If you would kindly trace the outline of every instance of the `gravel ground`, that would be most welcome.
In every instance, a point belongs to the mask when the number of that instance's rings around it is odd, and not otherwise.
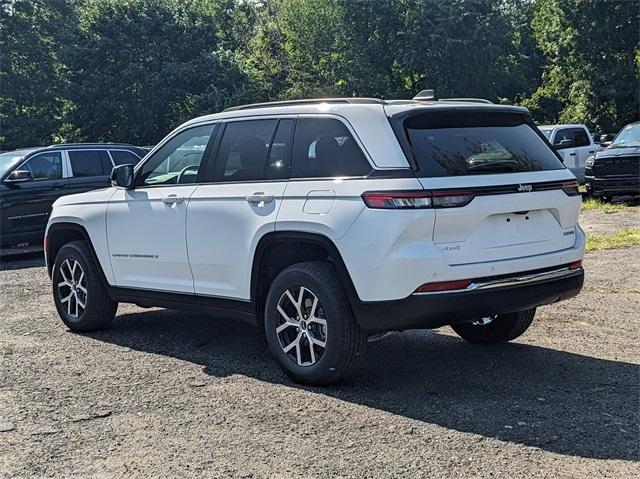
[[[584,293],[569,301],[540,309],[531,330],[512,344],[486,347],[471,346],[456,338],[449,329],[398,333],[369,346],[366,366],[341,387],[318,389],[296,386],[277,370],[254,327],[207,316],[121,305],[113,330],[85,335],[69,333],[55,313],[46,272],[37,256],[2,262],[0,284],[0,477],[359,477],[636,477],[640,476],[639,368],[640,248],[593,252],[586,256],[587,278]]]
[[[609,234],[613,233],[617,230],[625,228],[636,228],[640,227],[640,207],[630,207],[611,213],[606,213],[602,210],[596,209],[585,211],[582,213],[580,222],[582,227],[587,234]]]

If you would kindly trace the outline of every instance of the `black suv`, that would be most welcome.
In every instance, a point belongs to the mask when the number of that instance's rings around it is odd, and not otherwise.
[[[615,195],[640,197],[640,122],[635,122],[624,127],[617,135],[608,148],[597,153],[586,161],[585,168],[585,185],[589,196],[602,198],[608,200]]]
[[[41,245],[53,202],[61,196],[110,186],[110,174],[114,166],[125,164],[137,164],[146,153],[144,149],[132,145],[108,143],[109,144],[64,144],[47,147],[23,149],[0,154],[0,248],[19,246]]]

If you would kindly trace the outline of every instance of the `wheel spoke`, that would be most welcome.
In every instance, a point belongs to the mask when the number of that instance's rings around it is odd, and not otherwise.
[[[318,298],[314,295],[313,303],[309,315],[309,320],[310,322],[312,317],[313,319],[315,316],[316,309],[319,301],[318,302]]]
[[[73,296],[73,292],[70,292],[69,295],[64,298],[63,298],[60,300],[61,304],[65,303],[70,300],[71,296]]]
[[[307,336],[309,340],[307,341],[309,346],[310,353],[311,359],[311,364],[314,364],[316,361],[315,353],[313,344],[314,344],[312,339],[310,335]]]
[[[316,323],[324,327],[326,327],[327,323],[326,319],[322,318],[315,317],[311,317],[308,319],[308,323]]]
[[[73,296],[73,294],[71,294],[68,302],[67,303],[67,311],[69,316],[71,316],[71,299]]]
[[[87,303],[80,301],[80,300],[77,294],[76,295],[76,303],[84,310],[85,308],[85,304]]]
[[[324,348],[326,347],[326,342],[324,341],[322,341],[310,335],[310,340],[312,343]]]
[[[66,265],[69,272],[72,271],[67,258],[60,267],[59,269],[60,273],[63,278],[68,284],[72,284],[72,279],[69,279],[65,273],[64,268],[62,268]]]
[[[79,304],[77,294],[74,296],[75,302],[75,317],[78,317],[79,315]]]
[[[299,332],[297,336],[290,344],[283,348],[283,350],[286,354],[287,353],[292,349],[297,346],[302,335],[302,332]]]
[[[67,281],[63,281],[59,283],[58,284],[58,288],[65,286],[71,287],[71,283],[70,285]]]
[[[279,334],[287,328],[289,327],[298,326],[297,324],[289,321],[288,321],[278,326],[280,327],[276,328],[276,332]]]

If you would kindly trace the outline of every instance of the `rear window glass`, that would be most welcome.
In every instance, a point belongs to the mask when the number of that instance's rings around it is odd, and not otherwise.
[[[111,150],[110,152],[114,162],[116,166],[126,164],[136,165],[140,160],[136,155],[131,152],[124,150]]]
[[[520,114],[474,114],[467,112],[432,112],[408,118],[403,122],[420,174],[429,177],[440,177],[525,172],[562,169],[564,167],[557,157]]]

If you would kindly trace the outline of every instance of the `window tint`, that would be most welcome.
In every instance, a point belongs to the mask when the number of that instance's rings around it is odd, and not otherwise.
[[[567,143],[566,148],[573,147],[574,137],[572,130],[573,129],[567,128],[558,130],[555,136],[554,141],[554,145],[560,146],[563,141],[565,142],[569,141],[572,143]]]
[[[62,179],[62,167],[61,152],[52,152],[50,153],[40,154],[31,158],[18,169],[27,170],[31,173],[33,180],[47,180]]]
[[[404,125],[421,176],[439,177],[524,172],[561,169],[564,167],[552,151],[525,120],[523,116],[518,114],[498,113],[473,114],[466,112],[434,112],[414,116],[405,120]]]
[[[293,119],[284,119],[279,122],[277,130],[270,148],[267,166],[266,179],[289,179],[289,167],[291,144],[293,129],[295,122]]]
[[[587,133],[583,128],[575,128],[574,130],[573,128],[574,144],[575,147],[588,146],[590,143]]]
[[[182,131],[167,142],[148,160],[143,164],[141,173],[137,181],[137,185],[152,186],[157,185],[194,183],[208,143],[214,129],[214,125],[204,125]]]
[[[230,122],[226,125],[216,159],[216,164],[214,174],[214,181],[252,181],[264,179],[266,162],[270,144],[278,121],[274,119],[269,120],[254,120]]]
[[[78,151],[68,151],[73,177],[88,177],[109,175],[112,169],[112,164],[107,152],[103,150],[80,150]]]
[[[116,166],[124,164],[130,164],[135,165],[141,160],[135,155],[131,151],[122,150],[110,150],[111,155]]]
[[[292,176],[296,178],[322,178],[360,176],[366,176],[371,172],[372,168],[347,128],[341,121],[329,118],[302,118],[297,121],[293,152],[293,169]]]

